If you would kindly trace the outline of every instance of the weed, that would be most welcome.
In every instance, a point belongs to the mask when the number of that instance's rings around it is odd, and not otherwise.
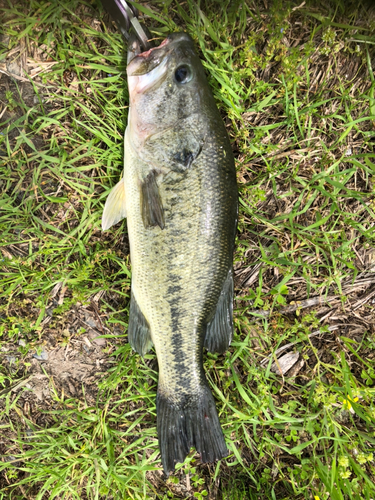
[[[236,335],[225,355],[206,354],[205,368],[231,455],[215,464],[202,464],[193,450],[168,481],[162,475],[156,435],[156,361],[153,352],[140,359],[126,343],[131,271],[125,222],[102,234],[100,222],[104,200],[122,172],[123,138],[128,109],[123,40],[97,4],[75,0],[52,2],[34,0],[26,4],[1,3],[0,64],[8,64],[0,80],[0,241],[1,259],[0,280],[0,499],[29,498],[152,498],[311,499],[369,499],[374,497],[375,468],[374,461],[374,281],[374,122],[374,12],[360,2],[354,11],[347,2],[271,2],[268,10],[252,1],[156,2],[138,7],[155,38],[183,28],[192,35],[200,52],[214,96],[228,128],[236,159],[240,196],[239,228],[236,243],[235,266],[236,288],[235,313]],[[289,351],[295,354],[293,365],[284,371],[280,357]],[[51,357],[46,361],[36,359],[44,351]],[[20,63],[26,53],[26,70]]]

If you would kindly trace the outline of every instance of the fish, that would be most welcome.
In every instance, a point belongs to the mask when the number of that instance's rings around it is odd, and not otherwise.
[[[106,200],[102,218],[102,229],[107,230],[126,216],[132,269],[128,328],[128,340],[134,350],[143,356],[154,346],[158,362],[159,373],[156,404],[157,412],[157,431],[163,469],[167,476],[174,471],[177,463],[183,463],[192,446],[196,449],[204,463],[224,458],[229,454],[217,412],[215,402],[204,372],[203,361],[204,348],[211,352],[224,353],[233,338],[233,258],[238,212],[238,194],[234,158],[226,129],[209,86],[202,63],[195,50],[193,39],[185,32],[171,33],[160,45],[143,52],[135,37],[129,38],[127,74],[130,104],[124,140],[124,174]]]

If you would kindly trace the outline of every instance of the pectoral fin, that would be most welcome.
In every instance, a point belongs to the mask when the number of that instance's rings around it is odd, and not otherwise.
[[[102,217],[102,229],[104,230],[108,229],[115,224],[127,216],[126,212],[125,199],[125,188],[123,178],[117,184],[111,191],[106,201]]]
[[[233,336],[233,292],[234,288],[233,281],[233,270],[230,269],[222,289],[216,308],[214,316],[207,325],[206,334],[204,344],[208,351],[213,352],[224,353],[227,348],[230,344]]]
[[[158,226],[163,230],[165,225],[163,208],[158,186],[156,181],[157,171],[151,171],[144,180],[141,187],[141,207],[143,223],[145,228]]]

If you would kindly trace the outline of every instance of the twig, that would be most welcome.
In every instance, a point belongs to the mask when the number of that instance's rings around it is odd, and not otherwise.
[[[322,297],[323,296],[313,297],[304,301],[299,301],[294,304],[290,304],[287,306],[276,311],[272,309],[268,310],[258,310],[254,309],[247,312],[250,314],[255,314],[259,316],[268,317],[272,312],[276,312],[280,314],[287,314],[296,311],[296,310],[314,306],[323,303],[331,302],[340,298],[339,294],[334,296]],[[345,295],[352,293],[375,282],[375,272],[370,276],[364,277],[360,276],[354,283],[348,283],[342,287],[342,294]],[[357,301],[351,310],[354,311],[363,305],[375,295],[375,289]]]
[[[315,153],[319,152],[319,150],[315,150],[311,147],[308,148],[296,149],[295,149],[281,153],[280,153],[273,155],[265,155],[265,156],[252,161],[243,165],[245,167],[247,167],[258,164],[263,160],[276,160],[294,155],[308,152]]]
[[[272,356],[277,356],[282,352],[288,349],[292,346],[300,342],[300,339],[295,341],[287,344],[281,347],[269,356],[263,359],[260,363],[261,366],[264,366],[270,360]],[[308,335],[309,338],[322,334],[327,333],[320,330],[318,330]],[[332,325],[328,327],[328,331],[331,332],[338,329],[341,325],[336,324],[338,325]]]
[[[358,309],[358,308],[362,306],[367,302],[374,296],[375,296],[375,289],[374,289],[368,293],[363,298],[359,299],[353,307],[352,310],[354,311]]]
[[[25,82],[29,82],[31,81],[27,78],[22,77],[8,72],[6,70],[0,69],[0,73],[6,74],[8,77]],[[36,81],[35,83],[38,85],[38,84]]]
[[[251,315],[251,313],[265,317],[268,317],[272,312],[276,312],[280,314],[285,314],[296,311],[296,310],[314,306],[326,302],[330,302],[338,298],[338,296],[331,296],[323,298],[321,296],[317,297],[314,297],[301,302],[297,301],[295,304],[291,304],[287,306],[276,311],[272,309],[268,310],[256,310],[256,309],[248,311]]]
[[[95,301],[91,301],[91,306],[93,309],[97,319],[99,323],[99,325],[103,336],[105,333],[104,329],[105,330],[111,334],[112,334],[111,330],[104,326],[102,321],[100,317],[98,307]]]
[[[191,490],[190,477],[188,472],[186,475],[186,488],[189,492]]]

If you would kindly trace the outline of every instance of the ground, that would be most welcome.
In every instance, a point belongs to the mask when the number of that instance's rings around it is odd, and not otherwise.
[[[0,0],[0,242],[1,260],[0,289],[0,499],[205,499],[375,499],[375,309],[375,159],[375,8],[372,2],[322,1],[258,1],[152,2],[139,4],[140,15],[157,39],[182,28],[192,35],[229,134],[235,155],[240,198],[240,209],[235,258],[235,338],[225,355],[205,354],[205,368],[231,455],[215,464],[202,464],[194,449],[168,480],[161,469],[156,430],[157,361],[153,351],[143,359],[131,350],[126,337],[131,269],[125,221],[103,234],[100,224],[104,200],[121,175],[128,98],[125,74],[126,45],[98,2],[69,0],[59,2]]]

